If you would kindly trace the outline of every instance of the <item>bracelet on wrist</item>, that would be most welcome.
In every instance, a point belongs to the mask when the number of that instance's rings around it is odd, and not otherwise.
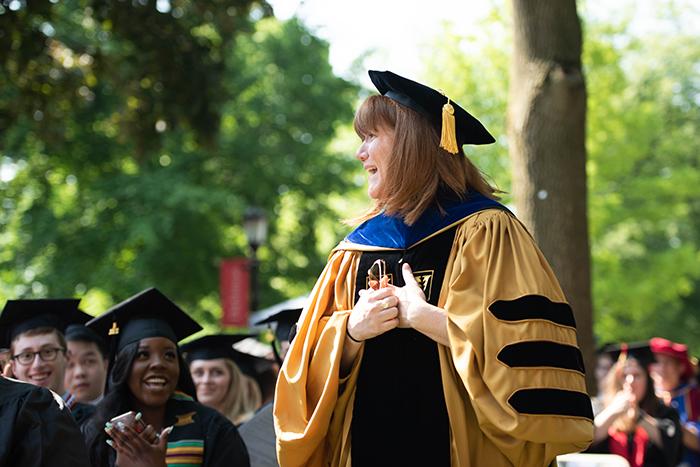
[[[353,342],[357,343],[361,343],[363,342],[362,340],[358,340],[353,337],[350,333],[348,328],[346,326],[346,334]]]

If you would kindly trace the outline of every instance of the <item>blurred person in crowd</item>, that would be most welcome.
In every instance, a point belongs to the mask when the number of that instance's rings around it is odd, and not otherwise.
[[[23,299],[19,300],[8,300],[0,317],[0,347],[9,347],[10,355],[10,363],[6,376],[11,376],[22,381],[47,388],[62,396],[78,425],[91,416],[94,410],[92,406],[79,402],[65,385],[65,374],[67,363],[67,344],[63,333],[68,325],[85,323],[91,316],[79,310],[79,299]]]
[[[236,362],[244,358],[238,351],[233,348],[234,343],[239,342],[244,339],[251,338],[251,334],[239,335],[230,335],[221,334],[205,336],[182,345],[182,350],[185,355],[195,387],[198,401],[203,404],[217,410],[237,426],[251,418],[261,405],[262,399],[260,387],[253,377],[243,373]]]
[[[83,427],[92,467],[185,465],[220,466],[249,466],[247,451],[234,425],[219,412],[194,401],[195,388],[177,344],[180,340],[202,330],[200,326],[173,302],[155,288],[150,288],[124,301],[87,323],[88,327],[110,341],[110,361],[107,390],[94,415]],[[131,415],[127,420],[118,422],[115,418],[126,414]]]
[[[652,366],[652,376],[656,383],[656,391],[658,396],[668,405],[676,410],[679,414],[682,425],[683,467],[700,467],[700,388],[697,381],[694,377],[694,369],[689,356],[687,346],[682,344],[673,342],[663,338],[655,337],[650,340],[650,346],[656,358],[657,363]]]
[[[496,198],[498,192],[464,153],[464,144],[487,144],[495,141],[481,123],[443,93],[390,72],[368,72],[380,95],[369,96],[359,107],[353,124],[361,141],[356,156],[368,175],[368,194],[374,202],[353,231],[333,251],[310,296],[278,378],[274,410],[278,457],[281,465],[395,465],[468,466],[550,465],[557,455],[587,448],[593,437],[593,421],[573,314],[552,270],[525,227]]]
[[[0,467],[34,467],[51,466],[90,467],[83,439],[79,430],[64,402],[58,395],[43,387],[14,380],[0,376]]]
[[[66,328],[65,335],[67,346],[67,362],[64,380],[65,387],[75,398],[79,402],[95,405],[102,399],[106,381],[108,362],[108,350],[106,341],[92,330],[81,324],[73,324]]]
[[[250,421],[243,424],[240,428],[240,432],[249,450],[252,467],[278,467],[275,447],[276,441],[272,411],[273,407],[272,400],[261,408]],[[293,340],[296,330],[296,324],[302,312],[302,308],[292,308],[281,310],[255,323],[257,325],[266,324],[274,329],[274,341],[272,345],[276,358],[281,365],[289,348],[290,341]]]
[[[588,452],[616,454],[623,457],[629,462],[631,467],[674,467],[680,457],[680,444],[681,438],[679,417],[676,411],[666,406],[655,396],[653,385],[648,368],[654,359],[647,342],[619,346],[619,358],[609,373],[606,390],[604,395],[605,407],[594,419],[595,429],[594,440]]]
[[[607,377],[611,369],[615,362],[611,354],[611,350],[616,346],[613,344],[605,344],[596,350],[596,363],[595,374],[597,385],[597,395],[592,398],[593,413],[596,415],[604,408],[603,396],[606,391],[606,385]],[[619,349],[616,353],[619,354]]]

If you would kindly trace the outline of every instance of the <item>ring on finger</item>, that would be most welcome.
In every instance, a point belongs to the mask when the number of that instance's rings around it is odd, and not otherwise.
[[[384,310],[390,308],[391,305],[390,304],[388,300],[382,302],[381,309]]]

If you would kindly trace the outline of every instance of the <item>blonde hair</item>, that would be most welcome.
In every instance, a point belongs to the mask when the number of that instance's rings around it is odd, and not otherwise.
[[[229,386],[222,404],[222,412],[233,424],[238,425],[250,419],[261,405],[262,401],[261,389],[255,380],[241,371],[236,363],[227,358],[224,361],[229,371],[230,377]]]
[[[460,146],[456,155],[451,154],[439,147],[440,135],[426,117],[411,109],[403,106],[384,96],[375,95],[367,98],[357,110],[354,121],[355,132],[362,138],[380,128],[390,129],[394,131],[394,142],[387,169],[384,177],[383,198],[375,200],[374,206],[362,216],[347,222],[358,223],[368,219],[383,211],[390,215],[398,215],[409,225],[413,224],[434,201],[438,191],[442,186],[464,198],[471,189],[491,199],[496,199],[499,190],[490,185],[478,168],[468,159]]]

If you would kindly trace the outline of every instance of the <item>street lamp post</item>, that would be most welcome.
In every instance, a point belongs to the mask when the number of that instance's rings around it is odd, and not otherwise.
[[[265,242],[267,235],[267,219],[265,213],[262,209],[254,207],[250,207],[245,212],[243,224],[248,243],[251,251],[250,270],[250,281],[251,287],[250,308],[252,313],[259,308],[259,291],[258,276],[259,262],[257,256],[257,250],[261,244]]]

